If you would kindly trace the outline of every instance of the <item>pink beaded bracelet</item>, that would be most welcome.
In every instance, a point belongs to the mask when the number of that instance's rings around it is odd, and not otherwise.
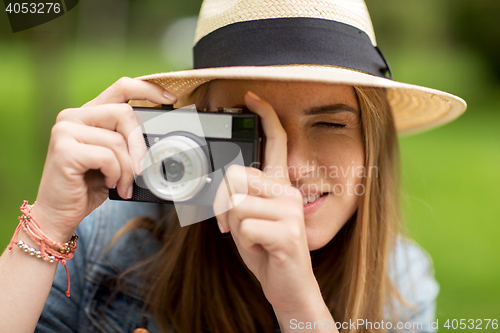
[[[42,259],[48,262],[60,262],[65,268],[68,278],[68,289],[65,294],[70,298],[70,278],[68,270],[65,263],[72,258],[77,248],[78,235],[74,234],[69,241],[63,244],[52,240],[46,236],[41,229],[36,219],[31,213],[33,205],[29,205],[25,200],[23,204],[20,208],[22,215],[18,218],[20,221],[17,227],[9,245],[8,250],[12,249],[13,245],[17,245],[24,251],[32,255]],[[31,247],[21,240],[15,240],[21,228],[26,232],[33,241],[41,247],[41,251],[36,251],[36,249]]]

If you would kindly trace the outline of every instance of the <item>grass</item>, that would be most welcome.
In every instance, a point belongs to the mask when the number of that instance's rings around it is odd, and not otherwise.
[[[500,186],[500,115],[495,100],[480,101],[477,97],[484,79],[482,69],[473,67],[458,71],[454,70],[474,63],[468,55],[463,56],[446,54],[442,56],[417,55],[396,57],[393,67],[394,73],[401,73],[395,79],[447,89],[463,95],[470,94],[472,101],[466,114],[449,125],[415,136],[400,139],[404,193],[402,199],[404,214],[410,233],[433,257],[436,275],[441,287],[437,311],[440,327],[448,319],[498,318],[500,311],[500,243],[497,238],[500,233],[500,210],[498,190]],[[6,246],[17,223],[18,209],[23,199],[34,201],[43,165],[50,125],[61,108],[79,106],[95,96],[121,76],[134,76],[167,70],[168,64],[153,50],[145,56],[145,48],[138,47],[124,52],[86,47],[65,47],[52,67],[41,72],[37,57],[32,55],[32,50],[24,44],[1,45],[0,62],[1,121],[0,126],[0,226],[0,246]],[[418,70],[425,62],[434,63],[430,70],[437,79],[428,81],[428,74]],[[46,108],[40,100],[52,102],[51,108]],[[41,96],[40,90],[50,96]],[[467,82],[471,84],[471,89],[467,89]]]
[[[467,319],[496,318],[500,312],[500,267],[499,263],[500,245],[498,238],[500,231],[500,210],[498,190],[500,186],[500,132],[498,128],[500,116],[491,111],[478,116],[470,112],[455,122],[439,129],[414,137],[401,139],[401,152],[404,190],[403,203],[406,221],[411,234],[433,257],[436,275],[441,287],[438,299],[438,318],[443,322],[449,318]]]
[[[136,76],[168,69],[168,64],[155,52],[145,60],[145,48],[138,47],[124,53],[112,48],[106,50],[84,46],[67,46],[61,49],[56,62],[52,58],[52,54],[40,54],[29,45],[21,43],[13,43],[1,46],[0,59],[0,70],[3,80],[0,80],[0,113],[2,121],[0,123],[0,221],[0,246],[6,246],[17,224],[18,208],[24,199],[28,200],[32,203],[36,198],[36,194],[43,167],[51,127],[58,112],[65,108],[79,106],[96,96],[115,81],[122,76]],[[42,60],[47,60],[47,66],[39,65]]]

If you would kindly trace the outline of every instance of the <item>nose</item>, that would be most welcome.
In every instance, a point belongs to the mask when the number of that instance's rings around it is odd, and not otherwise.
[[[301,179],[312,175],[316,169],[317,163],[315,160],[315,150],[307,139],[302,135],[298,133],[287,133],[287,160],[289,177],[291,182],[296,182]]]

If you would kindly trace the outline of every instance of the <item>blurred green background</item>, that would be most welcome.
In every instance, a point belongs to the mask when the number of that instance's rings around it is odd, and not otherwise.
[[[409,234],[431,254],[441,289],[438,299],[437,314],[441,330],[445,319],[500,319],[500,151],[500,1],[496,0],[367,0],[374,24],[378,42],[392,68],[395,80],[428,86],[456,94],[468,102],[468,111],[456,121],[435,130],[400,140],[403,183],[402,204]],[[72,11],[57,19],[40,26],[13,35],[5,11],[0,14],[0,246],[6,247],[17,223],[18,209],[24,199],[34,202],[43,167],[51,127],[59,110],[70,107],[78,107],[94,97],[121,76],[134,76],[188,68],[194,18],[201,1],[117,0],[104,1],[88,0],[79,3]]]

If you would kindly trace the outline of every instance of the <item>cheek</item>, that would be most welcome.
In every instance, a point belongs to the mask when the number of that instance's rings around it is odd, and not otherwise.
[[[318,149],[317,154],[318,163],[322,169],[321,174],[325,176],[326,180],[331,183],[346,186],[350,185],[362,184],[366,173],[364,163],[364,149],[361,140],[357,140],[350,138],[339,138],[323,145],[317,145]]]
[[[320,176],[321,181],[327,183],[331,193],[324,205],[315,216],[307,216],[305,220],[308,240],[309,250],[314,250],[322,247],[332,239],[351,217],[357,209],[360,196],[364,194],[364,188],[362,171],[364,170],[364,150],[361,144],[353,143],[345,143],[334,142],[327,145],[322,146],[323,151],[316,156],[323,156],[317,160],[320,166],[328,171],[326,175],[322,172]]]

